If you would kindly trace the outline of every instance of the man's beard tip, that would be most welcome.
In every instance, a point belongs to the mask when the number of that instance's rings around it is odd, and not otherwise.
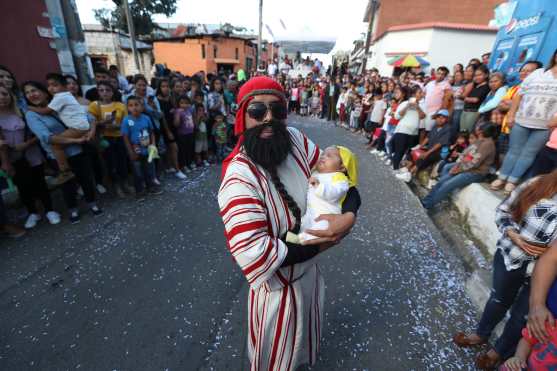
[[[271,122],[259,125],[244,132],[244,141],[243,146],[246,153],[254,162],[266,169],[270,169],[275,168],[283,162],[287,158],[292,146],[290,134],[285,123],[277,120],[272,120]],[[273,136],[269,138],[260,138],[261,132],[268,127],[273,128]]]

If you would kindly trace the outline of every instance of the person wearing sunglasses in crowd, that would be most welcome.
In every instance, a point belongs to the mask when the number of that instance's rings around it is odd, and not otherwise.
[[[322,231],[305,231],[319,238],[310,241],[304,246],[285,241],[286,232],[299,233],[302,215],[306,213],[306,198],[311,171],[320,157],[320,149],[301,132],[287,125],[287,101],[282,86],[272,78],[254,77],[242,86],[238,95],[239,108],[236,115],[235,134],[239,137],[238,144],[223,164],[222,173],[223,179],[217,196],[226,232],[227,244],[234,259],[240,266],[250,286],[249,301],[249,335],[248,347],[252,370],[285,369],[296,369],[299,365],[315,363],[319,346],[320,325],[323,321],[324,283],[316,264],[314,257],[340,241],[354,225],[360,202],[359,194],[354,186],[349,189],[340,215],[323,215],[318,219],[328,221],[329,229]],[[277,305],[284,296],[283,305]],[[294,326],[294,318],[300,321]],[[278,337],[284,341],[275,342]]]

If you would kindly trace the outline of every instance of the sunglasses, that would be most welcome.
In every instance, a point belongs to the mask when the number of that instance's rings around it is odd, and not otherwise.
[[[260,102],[251,102],[248,106],[246,111],[250,118],[258,121],[262,121],[266,116],[268,111],[270,111],[273,118],[279,120],[283,120],[287,118],[287,109],[285,104],[281,102],[272,102],[268,103]]]

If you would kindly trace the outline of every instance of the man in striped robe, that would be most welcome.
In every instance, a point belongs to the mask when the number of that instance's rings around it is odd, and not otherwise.
[[[299,232],[300,220],[305,211],[308,179],[320,155],[319,148],[298,130],[286,126],[286,101],[282,87],[275,81],[266,77],[256,77],[243,85],[238,96],[239,109],[236,117],[235,132],[239,137],[238,145],[223,164],[223,177],[218,199],[229,249],[250,284],[248,303],[248,348],[252,371],[267,370],[294,370],[301,364],[314,364],[318,355],[324,300],[324,282],[313,257],[331,246],[348,233],[354,223],[359,201],[357,191],[353,188],[344,204],[352,203],[350,211],[338,216],[327,216],[330,226],[328,231],[310,231],[323,238],[312,241],[314,245],[304,246],[283,242],[287,231]]]

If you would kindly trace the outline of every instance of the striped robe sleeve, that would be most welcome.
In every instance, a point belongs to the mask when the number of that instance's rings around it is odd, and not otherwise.
[[[237,163],[231,163],[221,185],[218,196],[220,212],[225,228],[225,234],[229,250],[253,289],[257,288],[271,278],[280,267],[287,254],[287,247],[282,241],[271,234],[272,228],[267,216],[264,199],[256,187],[257,182],[254,174],[247,174],[247,169]]]
[[[321,152],[318,146],[313,142],[309,139],[307,137],[304,133],[294,128],[289,127],[289,129],[296,141],[298,141],[302,147],[305,155],[307,157],[310,170],[314,168],[319,158]]]

